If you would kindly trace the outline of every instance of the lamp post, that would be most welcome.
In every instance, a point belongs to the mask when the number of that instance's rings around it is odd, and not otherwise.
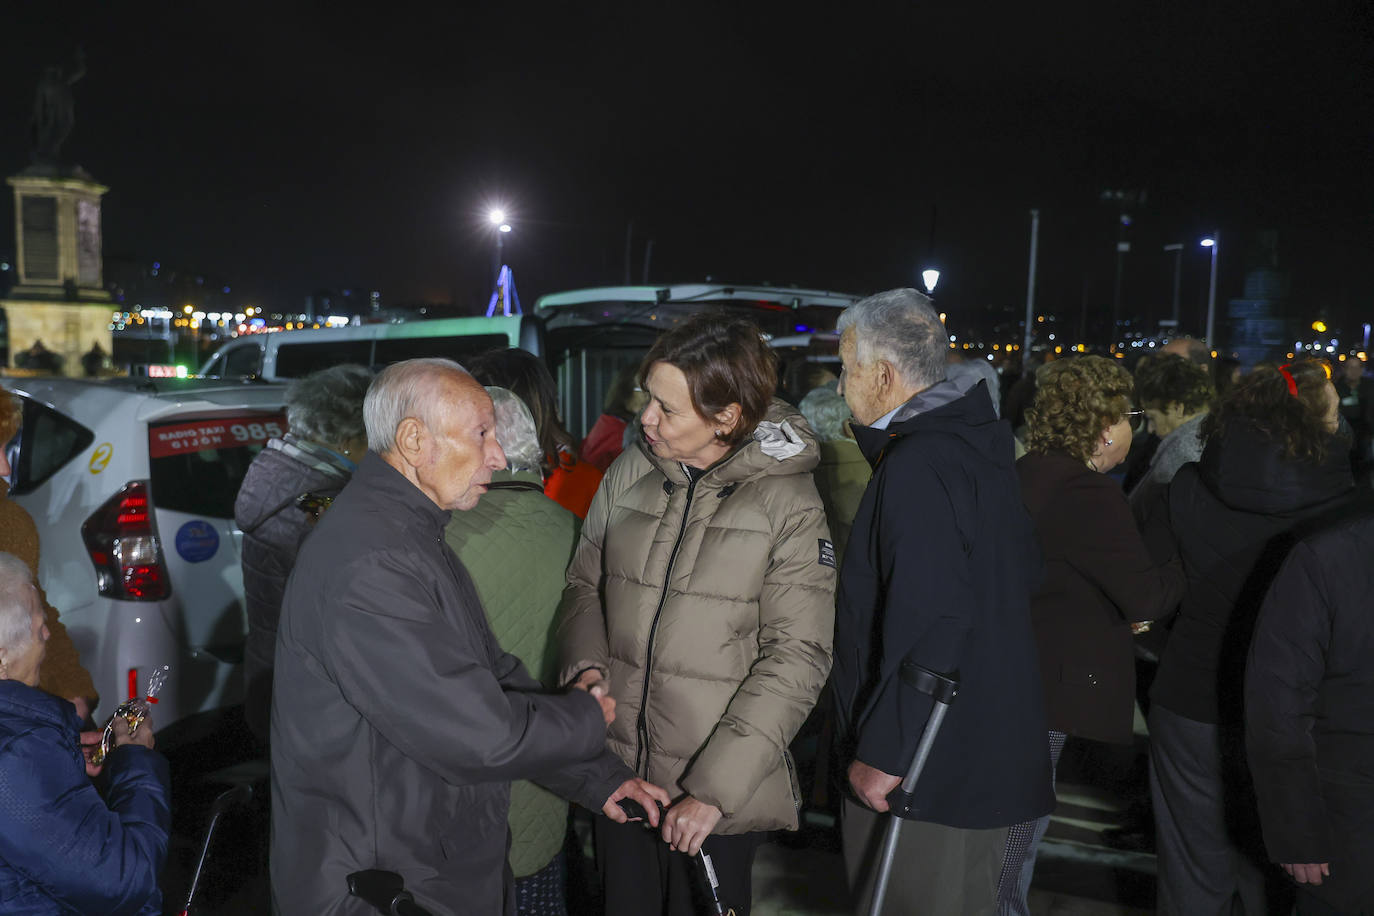
[[[1176,334],[1179,325],[1180,315],[1181,258],[1184,247],[1183,243],[1174,243],[1163,246],[1163,250],[1167,252],[1171,251],[1175,253],[1175,264],[1172,305],[1172,316]]]
[[[1214,332],[1217,277],[1217,265],[1219,242],[1219,233],[1214,233],[1212,236],[1202,239],[1199,245],[1211,249],[1211,258],[1206,333],[1205,339],[1209,347],[1216,349],[1216,344],[1213,336]]]
[[[499,276],[503,261],[503,244],[505,235],[511,231],[511,227],[506,221],[506,215],[503,210],[496,208],[489,211],[488,217],[495,230],[496,235],[495,266],[495,282],[499,282]]]
[[[935,268],[927,268],[921,272],[922,281],[928,296],[933,297],[933,293],[940,277],[940,271]]]

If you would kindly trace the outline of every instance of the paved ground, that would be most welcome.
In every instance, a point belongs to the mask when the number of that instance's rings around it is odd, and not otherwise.
[[[1115,754],[1088,743],[1070,742],[1061,761],[1057,808],[1037,864],[1031,903],[1033,916],[1073,916],[1152,913],[1154,905],[1154,860],[1152,854],[1115,851],[1103,843],[1101,830],[1123,823],[1127,800],[1143,786],[1143,722],[1136,747]],[[835,834],[815,820],[803,834],[767,844],[760,850],[754,874],[754,916],[838,916],[849,913],[844,873]],[[202,775],[216,763],[232,764],[244,756],[244,738],[232,728],[174,755],[174,836],[164,883],[167,913],[180,914],[212,799],[228,781],[266,777],[262,760],[223,767],[209,781]],[[199,906],[192,911],[203,916],[267,913],[265,798],[260,797],[222,820],[203,880]],[[590,915],[597,908],[587,903],[576,910]]]

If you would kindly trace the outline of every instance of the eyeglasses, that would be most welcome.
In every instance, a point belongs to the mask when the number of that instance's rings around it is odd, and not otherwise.
[[[1140,432],[1145,425],[1146,419],[1146,413],[1144,409],[1140,408],[1131,408],[1125,412],[1124,419],[1128,421],[1132,432]]]

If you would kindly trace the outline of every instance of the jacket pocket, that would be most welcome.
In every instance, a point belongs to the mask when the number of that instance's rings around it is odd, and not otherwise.
[[[1100,686],[1103,680],[1100,669],[1088,667],[1065,665],[1061,664],[1059,682],[1066,685],[1090,688]]]

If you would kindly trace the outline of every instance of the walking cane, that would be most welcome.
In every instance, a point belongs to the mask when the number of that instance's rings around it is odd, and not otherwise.
[[[711,908],[711,916],[733,916],[734,910],[725,906],[719,896],[719,884],[712,860],[703,847],[692,859],[696,860],[700,867],[709,898],[706,902]],[[651,829],[646,812],[642,805],[633,799],[626,798],[618,801],[618,805],[631,820],[638,820],[647,828]],[[660,817],[667,812],[659,803]]]
[[[180,912],[180,916],[186,916],[190,913],[198,891],[217,825],[224,814],[233,807],[246,803],[253,795],[252,785],[246,783],[239,783],[220,793],[212,803],[210,817],[197,862],[192,877],[185,905]]]
[[[923,731],[913,759],[900,786],[906,798],[902,805],[904,811],[910,810],[911,797],[949,706],[957,696],[959,684],[957,678],[940,674],[913,663],[903,663],[899,669],[899,675],[905,684],[933,698],[935,704]],[[903,819],[891,811],[886,830],[879,870],[868,916],[880,916],[889,881]]]

